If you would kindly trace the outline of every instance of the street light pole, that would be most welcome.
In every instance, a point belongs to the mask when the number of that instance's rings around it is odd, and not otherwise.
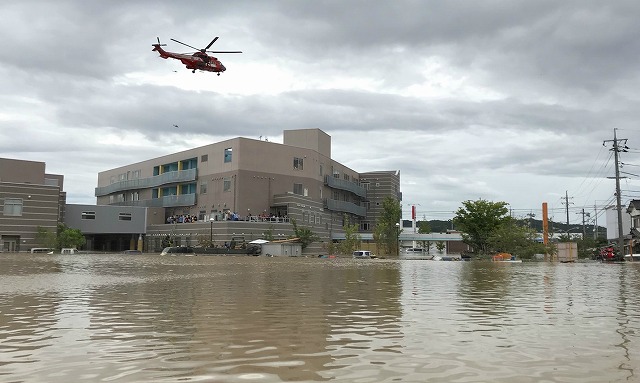
[[[400,229],[400,225],[399,223],[395,223],[396,229],[396,240],[397,252],[396,254],[399,258],[400,252],[400,243],[399,239]]]
[[[210,245],[208,246],[212,247],[213,245],[213,239],[212,241],[213,233],[213,226],[214,218],[212,217],[210,217]]]

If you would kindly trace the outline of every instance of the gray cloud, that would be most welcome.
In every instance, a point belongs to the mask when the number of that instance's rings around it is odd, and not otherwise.
[[[454,211],[464,199],[504,199],[517,209],[538,209],[543,198],[556,198],[568,190],[576,196],[575,207],[593,205],[594,201],[610,199],[612,166],[602,142],[612,138],[613,128],[632,145],[638,138],[638,46],[640,3],[633,1],[446,1],[400,1],[372,3],[368,1],[266,2],[170,1],[102,2],[26,0],[4,2],[0,7],[5,20],[0,29],[5,38],[0,55],[0,156],[46,161],[50,171],[69,175],[66,181],[70,202],[93,202],[96,172],[184,149],[204,139],[212,142],[238,136],[279,138],[285,129],[320,127],[333,137],[333,157],[357,170],[401,169],[405,204],[419,203],[425,215]],[[186,69],[177,61],[160,59],[150,46],[159,36],[171,51],[185,52],[189,49],[169,41],[174,38],[196,47],[205,46],[215,36],[221,36],[213,48],[224,50],[243,50],[244,54],[221,57],[229,71],[221,76],[199,73],[185,77]],[[622,155],[628,163],[636,162],[632,151]],[[636,179],[628,179],[628,188],[634,188]]]

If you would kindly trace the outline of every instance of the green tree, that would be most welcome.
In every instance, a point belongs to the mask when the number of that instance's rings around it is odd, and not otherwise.
[[[274,239],[273,230],[274,232],[273,225],[270,225],[268,229],[263,233],[263,239],[270,241],[273,241]]]
[[[468,200],[463,202],[463,206],[458,209],[454,218],[454,223],[461,232],[463,241],[471,247],[476,254],[485,254],[489,252],[488,243],[490,235],[500,226],[507,223],[511,220],[506,202],[493,202],[482,199],[474,201]]]
[[[401,208],[399,201],[391,197],[387,197],[383,200],[382,207],[382,213],[378,220],[374,229],[373,236],[375,242],[379,249],[385,249],[387,254],[397,254],[399,245],[398,240],[400,229],[396,224],[400,221],[402,215]]]
[[[57,238],[57,234],[42,227],[38,225],[36,235],[36,240],[41,247],[50,248],[56,248]]]
[[[432,242],[430,241],[422,241],[423,250],[424,249],[425,249],[427,254],[430,254],[431,246],[432,246]]]
[[[431,233],[431,227],[429,222],[427,221],[421,221],[417,223],[418,229],[418,233],[423,234],[427,234]]]
[[[418,233],[421,234],[427,234],[431,233],[431,227],[429,222],[427,221],[420,221],[417,223],[418,229]],[[420,242],[423,249],[428,254],[430,253],[431,241],[422,240]]]
[[[495,228],[490,235],[487,242],[489,250],[493,252],[502,252],[514,254],[524,259],[529,259],[533,258],[534,254],[539,254],[550,253],[552,250],[543,244],[536,241],[537,237],[536,231],[528,226],[526,221],[520,222],[514,220],[510,220]]]
[[[86,240],[82,233],[79,229],[72,229],[67,227],[63,225],[58,225],[58,248],[79,248],[85,244]]]
[[[436,248],[440,254],[441,253],[442,253],[446,247],[446,245],[444,241],[439,241],[437,242],[436,243]]]
[[[358,232],[358,225],[359,224],[355,223],[351,225],[349,223],[348,217],[345,216],[343,230],[345,234],[345,239],[340,245],[340,250],[342,254],[352,254],[352,252],[360,247],[361,241],[361,237]]]
[[[298,227],[295,219],[291,219],[292,224],[295,237],[298,238],[302,245],[303,250],[310,244],[318,240],[320,238],[316,234],[312,232],[310,228],[306,227]]]

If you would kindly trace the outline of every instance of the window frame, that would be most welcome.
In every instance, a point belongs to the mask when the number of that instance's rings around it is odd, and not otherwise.
[[[24,205],[24,200],[21,198],[5,198],[4,201],[3,211],[3,215],[6,216],[18,217],[23,215]],[[11,207],[11,209],[8,208]]]

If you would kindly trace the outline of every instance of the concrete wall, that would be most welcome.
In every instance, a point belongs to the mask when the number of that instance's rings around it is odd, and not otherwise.
[[[141,207],[113,206],[88,205],[68,204],[65,220],[65,224],[71,228],[78,229],[84,234],[144,234],[146,231],[146,224],[147,208]],[[94,219],[85,219],[88,217],[94,217]],[[83,214],[84,213],[95,213],[93,214]]]

